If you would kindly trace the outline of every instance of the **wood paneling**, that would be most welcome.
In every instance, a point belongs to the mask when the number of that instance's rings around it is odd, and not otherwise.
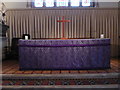
[[[118,44],[120,47],[120,45],[118,42],[119,38],[117,37],[119,36],[118,29],[118,9],[116,8],[65,8],[55,8],[57,9],[49,8],[51,9],[48,8],[44,9],[24,9],[26,10],[20,9],[12,9],[7,11],[7,23],[10,27],[10,30],[8,31],[9,43],[11,46],[11,39],[17,37],[22,37],[22,34],[26,34],[24,33],[30,34],[31,38],[62,38],[62,24],[57,22],[57,20],[60,20],[62,16],[64,16],[66,20],[70,20],[72,21],[68,23],[67,21],[65,24],[65,31],[64,31],[66,39],[67,38],[87,38],[85,37],[92,38],[100,38],[100,34],[104,34],[105,36],[105,38],[111,38],[111,47],[112,53],[111,51],[112,56],[118,56]]]

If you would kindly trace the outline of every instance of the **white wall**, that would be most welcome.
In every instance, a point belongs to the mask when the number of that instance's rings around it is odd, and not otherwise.
[[[118,7],[118,2],[99,2],[99,7]]]
[[[4,2],[8,10],[9,9],[13,9],[22,8],[26,8],[27,2]],[[118,7],[118,2],[99,2],[99,7]]]
[[[26,8],[27,3],[25,2],[5,2],[5,4],[8,10],[9,9],[13,9],[16,8],[14,9],[21,8]]]

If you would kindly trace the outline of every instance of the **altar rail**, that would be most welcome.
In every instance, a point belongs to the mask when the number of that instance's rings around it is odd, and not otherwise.
[[[87,37],[92,38],[99,38],[102,33],[105,35],[105,38],[111,38],[112,50],[112,56],[117,56],[118,54],[118,46],[120,45],[118,42],[119,37],[118,28],[118,9],[116,8],[45,8],[40,9],[11,9],[7,11],[7,23],[10,27],[10,29],[8,33],[9,41],[11,46],[11,39],[14,37],[21,37],[24,33],[30,34],[31,38],[61,38],[62,32],[62,24],[56,21],[61,19],[61,16],[64,16],[66,20],[70,20],[72,21],[68,23],[67,21],[65,24],[65,34],[66,38],[83,38]]]

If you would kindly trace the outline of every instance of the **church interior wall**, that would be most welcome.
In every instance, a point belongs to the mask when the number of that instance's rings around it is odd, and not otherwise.
[[[18,0],[15,2],[11,2],[7,1],[9,2],[4,2],[8,10],[9,9],[17,9],[22,8],[23,9],[29,7],[27,5],[31,3],[29,3],[24,1],[23,3],[21,0],[20,1]],[[109,1],[101,0],[99,1],[101,2],[98,2],[99,7],[104,8],[104,7],[107,8],[113,8],[118,7],[118,1],[120,0],[115,0],[117,1],[113,0],[112,2],[112,0],[108,2]]]
[[[118,27],[118,9],[116,8],[78,8],[74,9],[72,8],[66,9],[62,8],[60,9],[9,9],[7,12],[7,23],[10,27],[9,32],[8,30],[9,43],[11,46],[11,39],[14,38],[19,38],[23,35],[21,34],[30,34],[31,38],[61,38],[62,32],[61,27],[62,29],[62,24],[57,22],[57,20],[60,20],[63,15],[65,18],[66,19],[72,21],[68,23],[65,23],[65,34],[66,38],[100,38],[100,35],[103,34],[105,38],[111,38],[111,56],[113,57],[118,56],[118,46],[120,45],[118,42],[119,38]]]

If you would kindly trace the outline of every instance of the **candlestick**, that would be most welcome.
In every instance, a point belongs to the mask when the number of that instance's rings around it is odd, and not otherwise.
[[[100,38],[104,38],[104,34],[102,34],[101,33]]]
[[[28,40],[28,36],[25,36],[25,40]]]

